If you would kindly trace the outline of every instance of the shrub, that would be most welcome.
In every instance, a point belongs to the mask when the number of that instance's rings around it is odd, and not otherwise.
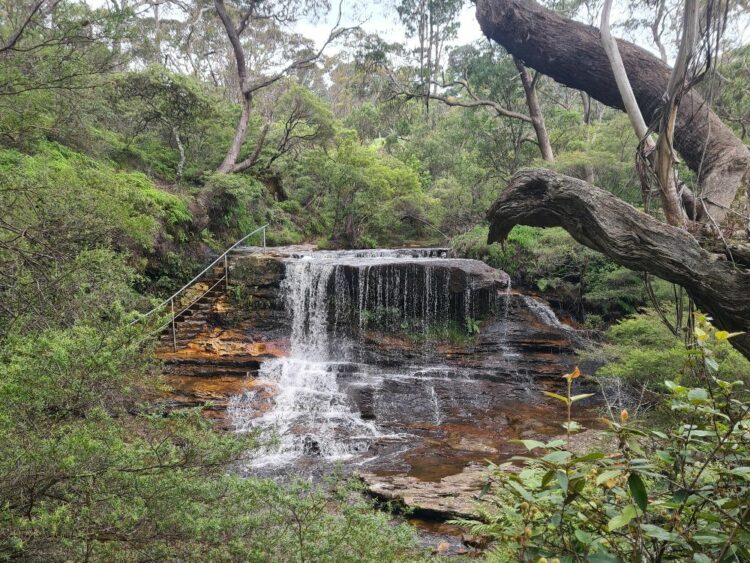
[[[730,382],[718,377],[716,346],[723,346],[732,335],[712,328],[705,317],[698,316],[686,369],[693,371],[701,386],[689,388],[671,380],[665,381],[674,421],[664,431],[645,428],[630,420],[627,409],[609,423],[617,450],[600,449],[584,454],[573,453],[565,439],[546,441],[520,440],[530,452],[539,452],[538,457],[521,456],[514,460],[522,466],[520,473],[495,466],[492,482],[499,498],[498,511],[487,513],[485,522],[458,521],[475,533],[489,536],[498,542],[498,557],[529,561],[546,561],[548,557],[569,561],[742,561],[750,559],[750,478],[748,434],[750,430],[750,404],[736,393],[742,382]],[[581,428],[571,417],[571,406],[588,395],[572,396],[570,383],[580,372],[564,375],[568,381],[567,394],[545,393],[567,405],[569,415],[565,426],[569,434]]]

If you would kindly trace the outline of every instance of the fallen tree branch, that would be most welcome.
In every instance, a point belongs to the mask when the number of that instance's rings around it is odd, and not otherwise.
[[[750,358],[750,285],[750,272],[728,261],[724,255],[711,253],[702,248],[690,233],[663,223],[631,206],[610,193],[578,179],[542,169],[522,169],[512,177],[506,189],[488,212],[490,227],[488,242],[503,242],[514,225],[518,224],[541,227],[563,227],[577,242],[602,253],[617,263],[630,269],[649,273],[684,287],[699,307],[713,317],[715,325],[725,330],[746,332],[730,341],[743,355]]]

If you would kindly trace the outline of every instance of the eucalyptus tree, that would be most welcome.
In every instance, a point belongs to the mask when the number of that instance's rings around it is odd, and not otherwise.
[[[236,76],[242,110],[233,138],[224,158],[217,171],[221,173],[232,173],[245,171],[257,163],[271,127],[270,119],[266,120],[256,140],[254,148],[242,159],[241,154],[248,132],[254,101],[259,95],[289,76],[314,66],[329,45],[349,32],[349,28],[341,27],[341,10],[340,6],[338,20],[321,46],[317,48],[297,34],[289,33],[288,27],[298,21],[304,13],[315,13],[330,8],[326,0],[287,0],[280,2],[260,0],[241,0],[233,2],[214,0],[214,8],[223,26],[230,44],[236,67]]]
[[[435,93],[442,60],[446,50],[447,42],[456,37],[459,25],[457,19],[466,0],[400,0],[396,7],[399,16],[406,29],[408,38],[417,38],[418,44],[416,51],[419,72],[417,77],[421,86],[426,109],[429,110],[429,93]]]

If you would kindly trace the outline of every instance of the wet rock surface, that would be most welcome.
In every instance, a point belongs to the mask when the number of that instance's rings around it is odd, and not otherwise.
[[[176,350],[164,344],[158,352],[172,388],[171,406],[208,406],[205,412],[223,427],[235,430],[263,429],[281,434],[282,452],[269,450],[237,467],[240,472],[277,476],[281,473],[321,474],[342,462],[347,471],[357,471],[374,495],[400,500],[434,518],[475,515],[476,494],[482,487],[487,459],[497,464],[526,451],[512,440],[558,436],[566,412],[541,394],[543,390],[562,391],[560,375],[572,368],[580,338],[575,330],[559,322],[545,302],[509,291],[507,276],[477,261],[444,259],[444,249],[313,253],[309,247],[287,247],[279,249],[245,249],[230,260],[231,291],[215,297],[203,312],[200,329]],[[467,316],[476,319],[478,333],[460,335],[455,339],[431,340],[432,326],[449,321],[460,327]],[[370,323],[360,312],[385,310],[394,317],[387,326]],[[577,418],[586,425],[595,415],[585,412]]]
[[[489,476],[486,465],[470,464],[459,473],[444,477],[437,481],[423,481],[413,476],[401,475],[380,475],[373,473],[361,472],[356,474],[365,484],[370,494],[384,501],[393,501],[404,504],[418,516],[443,519],[456,518],[475,518],[479,514],[482,505],[487,508],[491,507],[492,496],[480,497],[480,493]]]

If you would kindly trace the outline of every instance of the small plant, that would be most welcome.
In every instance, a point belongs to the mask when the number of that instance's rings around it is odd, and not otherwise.
[[[498,500],[496,510],[486,513],[484,522],[458,521],[473,532],[496,539],[498,560],[517,559],[523,561],[650,561],[692,561],[700,563],[750,560],[750,403],[737,392],[742,384],[718,379],[714,348],[736,335],[713,329],[708,318],[697,314],[694,325],[694,342],[689,348],[689,369],[701,373],[703,386],[688,388],[668,379],[664,384],[670,393],[670,406],[675,418],[671,427],[661,430],[641,428],[624,409],[616,420],[607,421],[618,448],[610,450],[602,449],[579,456],[570,449],[570,434],[581,427],[571,420],[571,406],[586,395],[571,396],[572,380],[580,376],[579,369],[566,375],[567,395],[546,394],[566,404],[569,412],[565,426],[569,440],[520,440],[529,451],[538,453],[537,457],[521,456],[513,459],[523,465],[521,471],[492,466],[493,476],[489,484]]]
[[[467,334],[473,336],[480,334],[480,322],[476,319],[467,316],[465,320],[465,326]]]

